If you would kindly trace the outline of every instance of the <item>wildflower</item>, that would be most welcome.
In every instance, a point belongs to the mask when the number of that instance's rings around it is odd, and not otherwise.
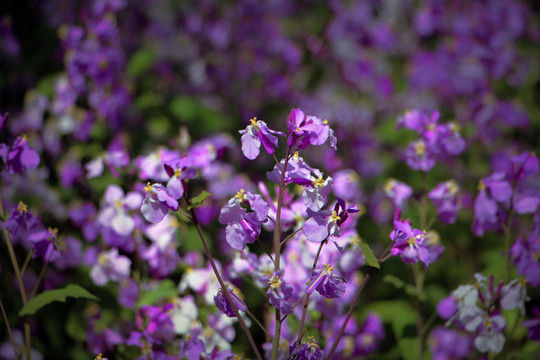
[[[20,173],[26,170],[27,168],[32,169],[36,168],[40,162],[39,154],[32,148],[28,145],[27,136],[23,135],[17,137],[13,145],[10,147],[5,144],[0,144],[0,157],[3,161],[6,170],[10,173]]]
[[[453,180],[449,180],[441,183],[439,185],[428,193],[428,198],[434,202],[439,216],[442,222],[447,224],[451,224],[455,222],[460,208],[460,204],[459,193],[460,189],[458,184]]]
[[[324,297],[330,299],[342,296],[345,291],[345,283],[343,279],[334,275],[334,268],[327,264],[324,264],[322,268],[313,272],[312,277],[306,290],[307,295],[312,294],[315,289]]]
[[[395,179],[391,178],[385,182],[384,190],[387,196],[391,198],[393,203],[396,208],[401,208],[407,200],[412,194],[412,188],[406,184]]]
[[[280,311],[282,315],[286,315],[291,314],[293,310],[293,306],[288,301],[292,296],[293,288],[281,278],[279,272],[274,272],[268,281],[269,287],[267,293],[269,297],[269,302]]]
[[[289,133],[287,141],[288,147],[298,146],[298,149],[303,149],[310,145],[322,145],[329,137],[331,146],[336,149],[337,140],[333,134],[333,130],[329,127],[327,119],[323,121],[318,117],[310,115],[306,116],[301,109],[293,109],[287,119],[287,126]]]
[[[161,184],[153,184],[147,183],[147,185],[144,189],[146,196],[142,203],[141,212],[146,220],[152,223],[157,223],[161,221],[170,210],[177,211],[179,207],[177,200],[169,194],[166,188]]]
[[[167,189],[169,194],[176,199],[180,199],[184,193],[186,187],[185,180],[188,179],[192,179],[196,178],[197,174],[197,169],[193,167],[193,160],[189,157],[183,157],[178,160],[169,161],[164,164],[165,169],[167,173],[170,178],[167,184]]]
[[[357,207],[355,206],[346,207],[345,202],[339,198],[333,210],[324,210],[316,212],[308,208],[307,212],[310,217],[304,224],[303,228],[303,232],[307,239],[312,242],[321,242],[330,236],[334,236],[339,237],[341,234],[340,227],[347,219],[350,213],[355,213],[359,211]]]
[[[242,189],[222,208],[218,219],[221,224],[227,225],[226,232],[226,240],[232,248],[239,250],[243,250],[247,243],[252,243],[259,237],[261,230],[261,224],[267,221],[268,213],[268,205],[264,200],[260,194],[253,194]]]
[[[417,263],[419,260],[423,262],[426,268],[431,261],[429,250],[425,238],[425,232],[417,229],[412,228],[409,220],[403,221],[399,219],[401,213],[401,209],[397,209],[394,218],[394,229],[390,235],[390,239],[394,242],[391,251],[392,255],[395,256],[400,255],[405,262],[412,263]]]
[[[218,291],[217,295],[214,296],[214,303],[222,313],[229,317],[237,317],[232,307],[227,298],[223,293],[223,289],[221,287]],[[229,294],[232,301],[238,310],[239,311],[246,312],[247,306],[244,301],[239,298],[233,291],[233,290],[229,288],[229,284],[226,282],[225,286]]]
[[[134,210],[139,208],[142,203],[142,195],[137,192],[130,192],[124,196],[124,192],[118,185],[109,185],[106,190],[104,196],[104,205],[98,217],[98,220],[102,225],[109,226],[117,233],[124,236],[129,235],[135,228],[135,221],[131,216],[127,214],[127,210]]]
[[[474,343],[477,350],[483,353],[490,351],[498,353],[502,350],[506,339],[502,333],[506,325],[506,321],[502,315],[494,315],[490,316],[485,313],[480,313],[467,323],[465,325],[465,329],[470,332],[479,332]]]
[[[285,136],[282,132],[275,131],[268,128],[267,124],[263,121],[259,120],[256,117],[250,120],[250,125],[247,126],[245,130],[240,130],[239,133],[243,134],[241,138],[242,144],[242,152],[248,159],[253,160],[259,155],[261,142],[268,154],[272,155],[275,151],[278,145],[278,139],[275,135]]]
[[[125,256],[118,254],[118,249],[114,248],[106,252],[101,252],[98,257],[98,262],[91,268],[90,275],[95,284],[102,286],[106,284],[110,280],[117,282],[129,278],[131,262],[131,260]]]
[[[293,357],[295,356],[300,360],[320,360],[324,359],[325,355],[324,351],[321,349],[319,344],[315,340],[313,336],[307,336],[307,342],[305,342],[296,346],[291,346],[290,352]]]

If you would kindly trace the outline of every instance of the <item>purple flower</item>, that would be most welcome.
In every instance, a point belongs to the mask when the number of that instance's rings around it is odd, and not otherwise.
[[[502,309],[507,310],[511,310],[517,308],[519,308],[523,316],[525,313],[525,301],[528,300],[526,289],[526,278],[521,278],[519,279],[515,279],[510,282],[502,288],[501,292],[501,296],[500,303]]]
[[[508,206],[512,195],[512,188],[509,182],[505,180],[505,174],[501,172],[496,172],[490,176],[480,180],[478,187],[479,192],[474,204],[475,218],[473,225],[473,230],[476,235],[481,236],[485,230],[496,230],[499,226],[499,219],[497,215],[499,208],[499,203],[504,206]]]
[[[540,239],[534,232],[525,239],[518,237],[510,250],[515,265],[516,265],[518,273],[526,278],[527,282],[536,287],[540,285],[540,263],[538,260],[538,254],[540,250]],[[539,217],[536,215],[535,220]]]
[[[292,356],[300,360],[323,360],[325,357],[325,352],[321,349],[319,344],[315,340],[313,336],[307,336],[307,342],[295,346],[291,346],[290,352],[291,356]]]
[[[360,189],[360,180],[359,176],[355,170],[349,169],[341,170],[333,174],[334,183],[333,185],[333,189],[336,196],[350,202],[358,203],[362,200],[363,196],[362,192]]]
[[[460,208],[460,201],[459,194],[460,188],[454,180],[450,180],[440,183],[439,185],[428,193],[428,198],[433,201],[437,209],[437,211],[442,222],[447,224],[451,224],[455,222]]]
[[[236,317],[235,313],[225,294],[223,294],[223,290],[221,287],[218,291],[217,295],[214,296],[214,303],[222,313],[229,317]],[[227,282],[225,285],[229,294],[231,299],[238,310],[239,311],[246,312],[247,306],[244,301],[237,296],[233,291],[233,289],[230,289]]]
[[[269,287],[267,293],[269,297],[269,302],[281,312],[281,315],[287,315],[293,313],[293,306],[288,301],[292,296],[293,292],[293,288],[289,284],[282,280],[278,272],[272,274],[268,281]]]
[[[437,326],[431,333],[428,342],[434,360],[439,360],[462,359],[470,352],[472,344],[471,338],[463,333],[458,331],[444,328],[445,327]]]
[[[407,199],[411,196],[413,192],[411,187],[404,183],[392,178],[391,178],[386,181],[384,188],[386,195],[390,197],[393,203],[395,208],[402,208]]]
[[[333,210],[323,210],[316,212],[308,208],[307,213],[310,217],[304,224],[302,230],[308,241],[320,243],[330,236],[334,236],[338,237],[341,236],[340,225],[348,218],[348,212],[358,212],[358,208],[354,207],[350,209],[345,208],[344,200],[339,199]],[[341,212],[339,210],[343,208]]]
[[[477,332],[478,334],[474,343],[477,350],[483,353],[490,351],[498,353],[502,350],[506,339],[502,333],[506,325],[506,321],[503,316],[499,315],[490,316],[484,313],[480,313],[465,324],[465,329],[470,332]]]
[[[287,119],[287,126],[289,134],[287,141],[288,147],[298,146],[298,149],[303,149],[310,145],[322,145],[329,137],[331,146],[336,149],[337,140],[333,134],[333,130],[329,127],[327,119],[323,121],[317,117],[311,115],[307,116],[299,109],[293,109]]]
[[[536,318],[524,320],[523,323],[523,327],[528,328],[528,332],[527,337],[532,340],[535,341],[540,341],[540,310],[537,306],[533,306],[532,311]]]
[[[57,229],[50,228],[32,233],[27,238],[32,242],[34,251],[33,258],[39,257],[43,259],[43,263],[56,261],[61,255],[57,241],[56,235],[58,231]]]
[[[253,194],[242,189],[222,208],[218,219],[221,224],[227,225],[226,232],[226,240],[231,247],[237,250],[243,250],[247,243],[253,243],[259,237],[261,229],[261,224],[267,221],[268,213],[268,205],[264,200],[260,194]]]
[[[102,286],[106,284],[110,280],[117,282],[127,279],[130,273],[131,260],[125,256],[118,254],[118,249],[114,248],[106,252],[101,252],[98,257],[98,263],[93,266],[90,272],[90,275],[95,284]]]
[[[16,138],[15,142],[11,148],[4,144],[0,144],[0,158],[3,160],[5,168],[9,173],[20,173],[26,170],[27,168],[32,169],[37,167],[41,161],[38,153],[28,145],[27,139],[25,135],[23,135]]]
[[[268,154],[272,155],[275,151],[278,145],[278,139],[275,135],[286,136],[281,132],[275,131],[268,128],[267,124],[263,121],[259,120],[256,117],[250,120],[250,125],[247,126],[245,130],[240,130],[239,133],[243,134],[241,138],[242,144],[242,152],[248,159],[253,160],[259,155],[261,142]]]
[[[395,256],[400,255],[403,260],[408,263],[417,263],[419,260],[423,262],[426,268],[431,261],[428,245],[425,239],[425,232],[411,227],[410,220],[404,221],[400,220],[401,210],[397,208],[394,218],[394,229],[390,234],[390,239],[394,242],[391,251],[392,255]]]
[[[171,196],[165,187],[161,184],[150,184],[149,181],[144,189],[146,196],[142,203],[141,212],[146,220],[152,223],[157,223],[163,220],[166,214],[168,214],[169,210],[177,211],[179,207],[178,202],[175,198]]]
[[[185,179],[192,179],[196,178],[197,174],[197,169],[192,167],[193,162],[191,158],[184,156],[178,160],[170,161],[164,164],[165,169],[167,173],[170,178],[167,184],[168,193],[176,199],[180,199],[184,193],[186,187]]]
[[[411,168],[415,170],[421,170],[425,172],[429,171],[435,164],[435,160],[431,149],[426,142],[422,138],[410,144],[405,153],[406,161]]]
[[[334,276],[334,268],[327,264],[324,264],[322,268],[313,272],[312,277],[307,288],[306,287],[306,292],[308,295],[312,294],[315,289],[324,297],[330,299],[342,296],[345,291],[345,282],[342,278]]]
[[[109,185],[106,190],[104,196],[104,205],[98,216],[98,221],[103,225],[110,227],[118,234],[124,236],[130,235],[135,228],[135,221],[131,216],[127,214],[127,210],[135,210],[142,206],[142,195],[137,192],[130,192],[124,196],[124,192],[118,185]]]

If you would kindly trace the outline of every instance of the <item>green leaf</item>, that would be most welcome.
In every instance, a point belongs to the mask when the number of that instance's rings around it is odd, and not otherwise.
[[[366,313],[374,312],[375,313],[382,317],[383,321],[391,324],[397,339],[400,339],[404,337],[407,327],[415,327],[417,314],[415,310],[407,301],[401,300],[388,300],[386,301],[379,301],[369,305],[365,309]]]
[[[100,300],[96,297],[83,288],[74,284],[70,284],[63,289],[57,289],[46,291],[38,295],[34,298],[29,301],[19,312],[19,316],[30,315],[34,314],[38,310],[44,306],[52,302],[56,301],[65,302],[67,297],[81,298],[85,298],[95,300]]]
[[[161,281],[159,285],[155,288],[150,290],[142,295],[138,302],[138,306],[147,305],[153,305],[159,300],[166,298],[171,298],[177,296],[177,291],[176,287],[173,282],[169,279],[164,279],[166,280]]]
[[[205,199],[212,195],[212,194],[206,191],[203,191],[202,193],[195,197],[190,200],[191,204],[192,205],[188,206],[187,210],[190,210],[195,208],[200,207]]]
[[[406,360],[417,360],[418,358],[418,339],[416,338],[404,338],[399,340],[398,345],[401,351],[402,358]]]
[[[397,288],[399,289],[404,287],[405,286],[405,282],[397,277],[391,274],[388,274],[383,277],[383,281],[389,283],[393,285]]]
[[[143,48],[134,53],[129,62],[127,68],[127,72],[130,76],[135,77],[139,76],[151,67],[152,67],[155,61],[155,55],[153,51],[149,49],[145,49]]]
[[[367,264],[378,269],[380,269],[380,264],[379,264],[377,259],[374,255],[373,252],[369,246],[366,242],[362,241],[360,244],[360,246],[362,250],[366,260]]]

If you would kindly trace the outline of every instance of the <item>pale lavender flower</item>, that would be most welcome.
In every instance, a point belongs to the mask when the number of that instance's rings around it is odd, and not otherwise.
[[[261,142],[267,153],[271,155],[274,153],[278,145],[278,139],[275,135],[285,136],[282,132],[271,130],[264,121],[258,120],[256,117],[250,120],[250,124],[244,130],[240,130],[239,133],[242,134],[241,140],[242,142],[242,152],[248,159],[253,160],[259,155]]]
[[[391,178],[385,182],[384,190],[387,196],[391,198],[395,208],[402,208],[407,199],[411,196],[413,192],[411,187],[404,183],[395,179]]]
[[[118,282],[129,278],[130,272],[131,260],[125,256],[118,254],[118,249],[114,248],[105,252],[101,252],[98,256],[97,264],[94,264],[90,272],[90,276],[96,285],[104,286],[109,281],[113,281]]]

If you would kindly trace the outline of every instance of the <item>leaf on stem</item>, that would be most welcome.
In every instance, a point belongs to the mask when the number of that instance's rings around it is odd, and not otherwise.
[[[34,314],[38,310],[44,306],[52,302],[56,301],[65,302],[67,297],[82,298],[90,299],[95,300],[99,300],[98,298],[83,288],[74,284],[70,284],[62,289],[57,289],[45,291],[29,301],[19,312],[19,316],[30,315]]]
[[[191,205],[186,209],[189,210],[200,207],[206,198],[207,198],[212,195],[212,194],[206,191],[201,192],[198,196],[191,198],[190,200]]]
[[[366,261],[367,264],[378,269],[380,269],[380,264],[379,264],[377,259],[374,255],[373,252],[369,246],[366,242],[362,241],[360,244],[360,246],[365,257]]]

